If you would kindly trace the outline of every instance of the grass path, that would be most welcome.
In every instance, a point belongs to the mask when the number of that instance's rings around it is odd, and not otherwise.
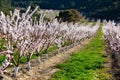
[[[110,75],[106,73],[106,68],[104,66],[104,61],[106,58],[103,53],[104,53],[104,46],[102,36],[101,28],[100,28],[96,36],[90,43],[85,46],[83,50],[79,50],[81,51],[74,53],[76,54],[73,54],[72,58],[71,58],[64,63],[62,64],[60,64],[54,67],[56,67],[60,69],[60,70],[55,73],[52,77],[51,80],[110,80],[109,77],[110,79]]]

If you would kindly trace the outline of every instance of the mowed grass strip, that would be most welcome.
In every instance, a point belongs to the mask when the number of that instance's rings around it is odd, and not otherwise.
[[[53,74],[51,80],[109,80],[110,75],[106,73],[105,72],[106,68],[104,66],[104,59],[107,57],[104,57],[104,46],[102,36],[101,28],[100,28],[95,38],[88,44],[84,47],[84,49],[78,52],[74,53],[70,59],[64,63],[62,64],[60,64],[54,67],[56,67],[60,69],[61,70],[57,71],[54,75]]]

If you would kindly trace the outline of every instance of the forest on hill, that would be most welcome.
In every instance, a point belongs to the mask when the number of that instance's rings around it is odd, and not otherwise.
[[[56,0],[0,0],[0,6],[1,10],[6,10],[11,9],[15,7],[20,7],[25,8],[29,6],[30,4],[33,8],[37,5],[41,6],[40,7],[40,8],[45,9],[63,10],[68,9],[76,9],[82,13],[86,16],[90,18],[92,17],[93,18],[108,19],[119,21],[120,21],[120,12],[119,14],[120,8],[120,1],[118,0],[58,0],[60,1]]]

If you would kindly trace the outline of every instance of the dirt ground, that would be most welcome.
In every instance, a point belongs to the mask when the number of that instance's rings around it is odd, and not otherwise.
[[[27,71],[27,69],[25,69],[26,65],[27,64],[23,65],[22,64],[22,69],[20,69],[18,74],[16,78],[14,78],[10,76],[12,73],[13,67],[12,69],[8,69],[8,73],[11,73],[9,74],[5,73],[7,74],[3,75],[4,79],[2,80],[46,80],[50,79],[53,74],[60,69],[56,69],[54,66],[56,65],[64,62],[71,57],[72,54],[76,52],[82,50],[80,49],[84,48],[85,45],[89,43],[92,39],[88,39],[84,41],[81,43],[81,45],[74,46],[74,47],[68,50],[61,53],[59,53],[56,55],[46,60],[45,60],[42,62],[38,64],[36,61],[37,60],[32,60],[31,63],[32,63],[31,66],[32,66],[31,70]]]

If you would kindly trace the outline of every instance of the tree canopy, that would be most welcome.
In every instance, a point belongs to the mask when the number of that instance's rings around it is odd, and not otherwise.
[[[58,14],[60,15],[56,17],[64,22],[67,22],[65,21],[70,22],[74,22],[83,21],[84,20],[83,16],[76,10],[74,9],[70,9],[68,10],[62,11]]]

